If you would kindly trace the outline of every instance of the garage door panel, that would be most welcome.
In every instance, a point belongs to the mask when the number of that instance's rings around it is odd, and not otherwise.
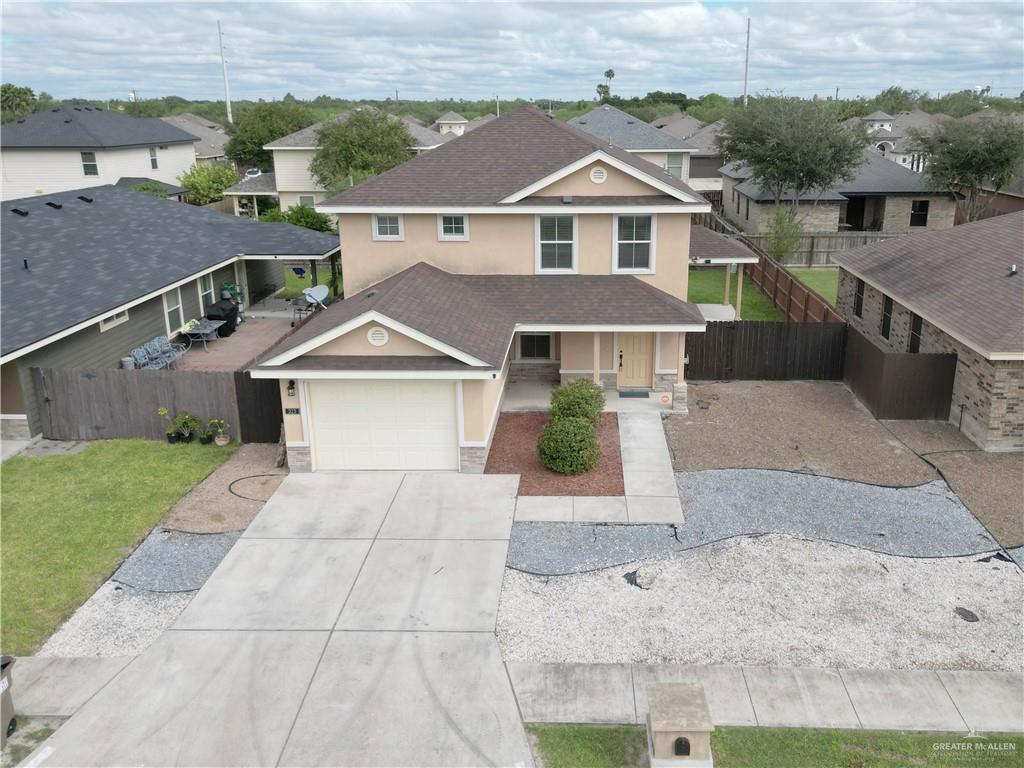
[[[310,382],[309,388],[312,440],[316,468],[321,469],[458,469],[458,442],[455,385],[450,382],[372,381],[345,381],[341,382]]]

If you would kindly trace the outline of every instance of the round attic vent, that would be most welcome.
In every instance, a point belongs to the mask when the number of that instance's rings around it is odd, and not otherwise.
[[[589,176],[592,182],[598,184],[604,183],[607,178],[607,170],[598,166],[591,169]]]
[[[367,331],[367,339],[372,346],[381,347],[385,345],[389,340],[389,332],[385,328],[378,326],[374,326]]]

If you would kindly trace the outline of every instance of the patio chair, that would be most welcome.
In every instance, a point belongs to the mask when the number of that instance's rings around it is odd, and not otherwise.
[[[136,369],[156,369],[164,367],[160,359],[154,359],[150,353],[143,347],[138,347],[132,350],[130,354],[134,361]]]
[[[173,356],[174,361],[181,357],[187,352],[190,345],[178,342],[171,342],[167,336],[156,336],[153,340],[159,349],[165,354]]]
[[[160,363],[159,368],[168,367],[173,364],[177,357],[174,353],[167,349],[162,348],[154,338],[143,345],[143,349],[149,354],[152,359]]]

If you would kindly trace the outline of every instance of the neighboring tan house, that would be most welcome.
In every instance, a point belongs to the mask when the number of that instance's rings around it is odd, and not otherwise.
[[[32,367],[113,368],[133,349],[161,334],[173,338],[188,320],[204,316],[206,307],[217,301],[224,281],[240,284],[246,298],[274,280],[283,285],[280,259],[329,260],[339,251],[338,237],[287,224],[257,222],[110,185],[3,202],[0,220],[0,403],[4,438],[38,435],[42,402],[30,374]]]
[[[1024,450],[1024,275],[1020,274],[1024,249],[1024,213],[1014,213],[956,227],[949,231],[921,233],[835,254],[832,258],[840,267],[837,309],[852,326],[885,351],[919,353],[953,353],[958,356],[948,419],[985,450]]]
[[[719,172],[724,160],[717,144],[718,137],[725,124],[722,120],[703,125],[688,117],[683,120],[672,122],[660,129],[664,133],[686,141],[694,150],[690,158],[690,183],[706,190],[722,190],[722,178]]]
[[[862,162],[852,180],[840,182],[833,189],[806,194],[799,202],[799,210],[805,231],[819,233],[845,231],[876,231],[890,233],[906,233],[920,228],[940,229],[953,227],[956,211],[956,203],[951,193],[935,184],[924,174],[916,173],[889,161],[873,149],[864,149]],[[732,221],[751,234],[764,233],[775,211],[775,195],[759,186],[743,164],[734,163],[722,167],[724,212]],[[783,200],[788,201],[791,197],[784,195]]]
[[[196,163],[194,146],[198,137],[156,118],[136,118],[86,105],[64,105],[4,124],[0,130],[0,156],[2,160],[2,199],[6,200],[115,183],[122,177],[147,178],[173,185]]]
[[[569,119],[568,123],[607,143],[620,148],[652,163],[673,176],[690,184],[690,154],[695,150],[684,141],[662,132],[645,122],[611,105],[601,105],[583,115]],[[691,184],[692,188],[700,190],[700,186]]]
[[[182,114],[166,117],[160,119],[196,136],[199,140],[195,145],[196,164],[227,163],[226,146],[229,139],[224,126],[192,113],[182,113]]]
[[[691,216],[711,209],[696,191],[646,161],[525,105],[478,129],[316,205],[318,210],[338,216],[344,243],[345,300],[333,303],[267,352],[250,371],[255,378],[279,379],[291,471],[338,469],[440,469],[482,472],[510,373],[558,382],[586,376],[611,389],[661,392],[676,409],[685,410],[685,333],[702,333],[706,324],[698,308],[686,300],[690,253]]]
[[[897,163],[915,172],[920,172],[924,169],[926,162],[911,133],[917,131],[927,133],[943,123],[952,119],[949,115],[928,113],[918,109],[903,111],[893,117],[879,110],[863,118],[851,118],[844,123],[848,128],[862,126],[867,132],[876,151],[887,159]]]

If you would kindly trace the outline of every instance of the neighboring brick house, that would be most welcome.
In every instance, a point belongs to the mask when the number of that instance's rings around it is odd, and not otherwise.
[[[1024,450],[1024,276],[1018,272],[1024,265],[1024,213],[1015,213],[957,227],[951,231],[924,233],[847,251],[833,257],[840,267],[837,309],[851,325],[884,350],[895,352],[952,353],[958,355],[949,419],[982,448],[997,451]]]
[[[853,179],[836,184],[834,188],[819,193],[810,193],[801,198],[799,212],[806,232],[875,231],[890,233],[906,233],[920,229],[947,229],[953,226],[956,213],[956,203],[951,193],[939,187],[924,174],[916,173],[886,159],[874,150],[864,149],[862,164],[858,168]],[[726,216],[752,235],[765,232],[775,210],[775,195],[762,188],[743,164],[733,163],[720,168],[723,179],[723,205]]]

